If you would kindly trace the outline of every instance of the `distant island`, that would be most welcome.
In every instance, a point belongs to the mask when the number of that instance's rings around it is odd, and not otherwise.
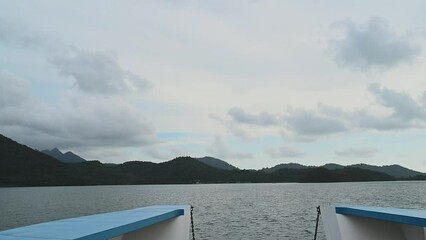
[[[328,164],[321,166],[306,166],[294,163],[281,164],[271,168],[266,168],[259,170],[242,170],[222,160],[211,157],[198,158],[186,157],[179,157],[172,160],[160,163],[137,161],[126,162],[121,164],[104,164],[98,161],[88,161],[71,152],[63,153],[58,149],[38,151],[14,141],[0,134],[0,186],[4,187],[19,186],[61,186],[84,185],[110,185],[143,184],[182,184],[205,183],[267,183],[290,182],[339,182],[372,181],[417,180],[426,180],[426,174],[397,165],[383,166],[375,166],[364,164],[345,166],[334,164]]]

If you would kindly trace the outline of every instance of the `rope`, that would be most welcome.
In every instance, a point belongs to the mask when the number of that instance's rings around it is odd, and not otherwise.
[[[191,222],[192,238],[192,240],[195,240],[195,235],[194,226],[193,215],[193,211],[194,207],[192,205],[191,207],[190,214]]]
[[[317,234],[319,221],[319,218],[321,214],[320,206],[318,206],[317,209],[317,213],[316,224],[315,231],[314,240],[318,239],[317,238]]]

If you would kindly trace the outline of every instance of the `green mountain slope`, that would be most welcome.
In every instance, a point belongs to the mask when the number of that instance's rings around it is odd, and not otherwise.
[[[226,170],[237,170],[238,168],[222,160],[216,158],[205,156],[207,157],[199,158],[195,158],[199,161],[210,166],[221,169]]]
[[[67,170],[64,163],[62,163],[55,159],[32,149],[24,145],[22,145],[0,134],[0,185],[5,186],[11,186],[20,185],[21,183],[25,183],[25,185],[44,185],[48,182],[54,182],[60,185],[64,184],[63,177],[67,175]]]
[[[392,165],[378,166],[363,164],[357,164],[346,166],[341,165],[333,163],[329,163],[319,167],[324,168],[328,170],[338,170],[346,168],[356,168],[360,169],[373,171],[386,174],[395,178],[403,178],[401,179],[417,177],[426,176],[426,174],[403,167],[399,165]],[[285,164],[279,164],[271,168],[267,168],[262,170],[271,173],[277,171],[284,168],[295,169],[300,169],[317,168],[312,166],[305,166],[300,164],[294,163],[287,163]]]
[[[382,172],[354,167],[346,167],[331,169],[323,167],[302,167],[296,164],[285,165],[272,172],[251,170],[225,170],[205,164],[198,159],[189,157],[180,157],[166,162],[160,163],[133,161],[120,164],[103,164],[98,161],[87,161],[79,163],[69,164],[61,162],[56,159],[18,143],[0,134],[0,186],[28,186],[95,185],[140,184],[180,184],[203,183],[223,183],[254,182],[258,183],[269,182],[329,182],[352,181],[382,181],[395,180],[396,178]],[[409,179],[419,180],[424,178],[418,176]]]
[[[394,165],[376,166],[364,164],[356,164],[349,167],[352,167],[359,168],[374,171],[385,173],[392,176],[396,178],[404,178],[413,177],[418,175],[422,175],[423,173],[406,168],[399,165]]]
[[[312,167],[302,165],[297,163],[282,163],[284,164],[279,164],[275,166],[270,168],[265,168],[261,170],[270,173],[274,172],[278,170],[286,168],[287,169],[307,169]]]

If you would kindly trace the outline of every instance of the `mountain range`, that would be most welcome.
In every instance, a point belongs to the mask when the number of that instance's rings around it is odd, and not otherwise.
[[[85,162],[86,160],[70,151],[66,152],[67,153],[63,153],[57,148],[55,148],[51,150],[42,150],[41,152],[45,154],[55,158],[60,161],[66,163],[76,163]]]
[[[75,185],[107,185],[130,184],[173,184],[204,183],[271,182],[327,182],[372,181],[413,180],[426,180],[426,175],[421,174],[404,178],[398,178],[383,172],[354,167],[345,167],[330,169],[323,167],[311,167],[300,165],[287,165],[287,167],[277,167],[274,171],[260,170],[240,170],[219,159],[208,157],[203,158],[179,157],[172,160],[160,163],[133,161],[120,164],[104,164],[98,161],[84,161],[71,164],[62,162],[55,158],[16,142],[0,134],[0,186],[42,186]]]
[[[318,167],[323,167],[329,170],[342,169],[346,167],[350,167],[364,169],[384,173],[396,178],[408,178],[423,174],[420,172],[416,171],[403,167],[399,165],[392,165],[378,166],[363,164],[357,164],[349,165],[345,166],[333,163],[329,163]],[[60,161],[66,163],[78,163],[85,162],[86,160],[70,151],[63,153],[57,148],[50,150],[42,150],[41,152],[55,158]],[[207,156],[200,158],[193,158],[205,164],[219,169],[226,170],[238,170],[238,168],[230,164],[223,160]],[[266,172],[271,173],[283,168],[294,169],[303,169],[314,168],[318,166],[307,166],[296,163],[283,163],[270,168],[261,169]]]
[[[414,177],[420,175],[424,175],[424,173],[409,169],[402,166],[396,164],[392,165],[377,166],[365,164],[357,164],[349,165],[345,166],[333,163],[332,162],[318,167],[320,167],[330,170],[336,170],[346,168],[357,168],[362,169],[379,172],[387,174],[395,178],[407,178]],[[286,163],[284,164],[280,164],[270,168],[265,168],[261,170],[269,173],[274,172],[280,169],[286,168],[293,169],[311,169],[316,168],[319,166],[307,166],[296,163]]]
[[[87,161],[83,158],[70,151],[63,153],[57,148],[53,148],[52,150],[42,150],[41,152],[58,160],[64,163],[79,163]],[[222,160],[215,158],[207,156],[206,157],[198,158],[193,158],[209,166],[224,170],[237,170],[238,168]]]

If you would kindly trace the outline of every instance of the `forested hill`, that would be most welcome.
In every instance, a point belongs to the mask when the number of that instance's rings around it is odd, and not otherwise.
[[[351,181],[382,181],[395,180],[395,178],[384,173],[364,169],[347,167],[331,170],[321,167],[303,168],[299,169],[283,168],[270,173],[264,171],[248,170],[226,170],[210,166],[194,158],[188,157],[181,157],[162,163],[158,163],[134,161],[121,164],[103,164],[98,161],[88,161],[70,164],[61,162],[54,158],[20,144],[0,134],[0,186],[50,186],[73,185],[107,185],[130,184],[173,184],[208,183],[220,183],[255,182],[259,183],[268,182],[328,182]]]
[[[319,167],[321,167],[330,170],[334,170],[346,168],[356,168],[373,171],[377,172],[384,173],[398,179],[402,179],[413,178],[417,177],[426,176],[426,174],[406,168],[402,166],[396,164],[392,165],[377,166],[364,164],[356,164],[345,166],[333,163],[329,163]],[[308,169],[317,168],[314,166],[305,166],[300,164],[294,163],[288,163],[284,164],[280,164],[270,168],[265,168],[261,170],[266,172],[271,173],[283,168],[298,169]]]
[[[210,166],[221,169],[226,170],[237,170],[238,168],[222,160],[216,158],[205,156],[207,157],[199,158],[195,158],[199,161]]]

